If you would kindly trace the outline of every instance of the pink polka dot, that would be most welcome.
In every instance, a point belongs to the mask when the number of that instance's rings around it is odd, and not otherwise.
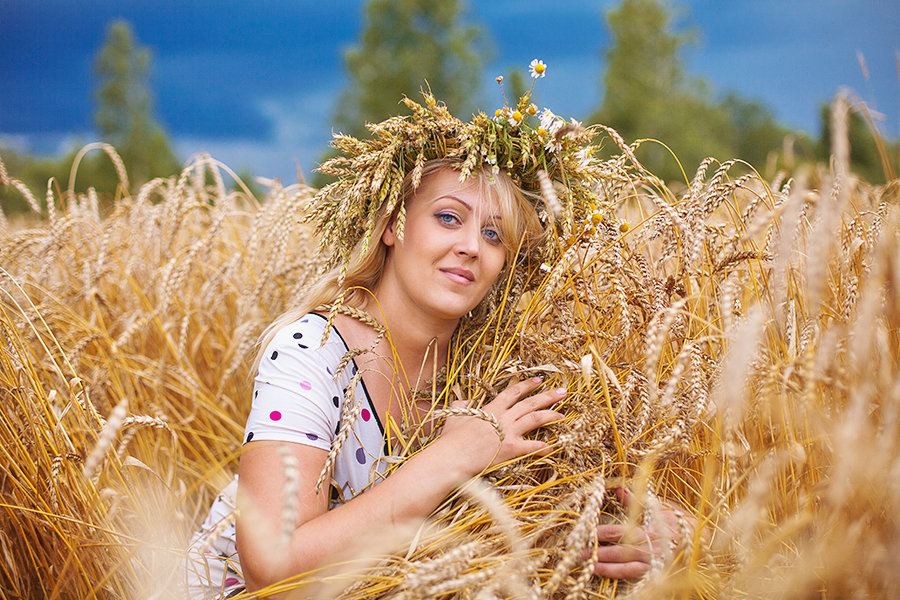
[[[300,383],[300,387],[304,390],[310,390],[312,386],[311,385],[309,381],[301,381]]]
[[[236,578],[232,577],[226,579],[224,583],[226,587],[227,586],[230,586],[235,585],[240,583],[240,580]]]
[[[361,412],[361,416],[363,420],[367,422],[369,421],[371,417],[371,412],[367,409],[363,408]]]
[[[274,421],[279,421],[282,417],[282,413],[281,415],[280,411],[275,410],[277,411],[272,411],[270,414],[270,419]]]

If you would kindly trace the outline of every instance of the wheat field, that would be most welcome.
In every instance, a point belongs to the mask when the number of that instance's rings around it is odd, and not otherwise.
[[[538,373],[571,391],[560,409],[568,417],[536,434],[555,445],[553,455],[503,466],[446,500],[425,526],[368,541],[327,569],[270,587],[260,595],[290,590],[316,598],[894,598],[900,591],[900,277],[900,180],[875,187],[849,173],[839,151],[831,165],[806,165],[766,180],[757,173],[738,175],[736,162],[705,161],[685,186],[667,187],[637,164],[632,147],[623,146],[600,190],[617,212],[584,224],[581,234],[560,241],[560,259],[509,280],[489,322],[461,331],[444,375],[421,390],[439,408],[461,396],[483,402],[514,379]],[[234,474],[251,393],[247,373],[260,331],[322,274],[314,236],[299,220],[314,189],[272,183],[265,198],[255,198],[217,161],[202,155],[171,178],[152,181],[105,210],[94,193],[78,195],[52,180],[39,194],[27,189],[0,163],[0,185],[15,187],[44,218],[0,218],[0,591],[5,598],[179,598],[182,564],[189,539],[214,497]],[[685,545],[672,547],[640,581],[617,582],[592,576],[581,549],[597,543],[595,529],[600,522],[652,523],[659,518],[659,499],[680,504],[698,523]],[[430,440],[412,424],[399,432],[408,456]],[[642,503],[624,508],[613,488],[625,482]],[[127,190],[127,176],[112,148],[100,144],[91,150],[109,154]]]

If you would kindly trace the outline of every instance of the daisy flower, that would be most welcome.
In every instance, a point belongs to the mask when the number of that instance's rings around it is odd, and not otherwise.
[[[529,72],[532,78],[541,78],[545,76],[546,68],[547,68],[544,62],[538,59],[533,59],[529,66]]]
[[[546,130],[551,134],[554,134],[562,125],[559,118],[547,108],[543,110],[539,122],[539,128]]]

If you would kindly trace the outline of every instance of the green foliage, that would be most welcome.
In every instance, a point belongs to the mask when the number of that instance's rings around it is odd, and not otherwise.
[[[732,92],[719,102],[714,99],[705,80],[688,76],[679,54],[682,48],[692,40],[692,34],[672,31],[672,11],[659,0],[623,0],[607,17],[613,41],[605,53],[607,68],[604,78],[604,96],[602,104],[590,120],[613,126],[628,142],[648,138],[661,141],[668,149],[654,142],[645,142],[637,153],[645,166],[665,180],[683,180],[691,175],[703,159],[710,156],[721,159],[739,158],[760,170],[773,163],[774,152],[780,151],[789,131],[778,124],[771,110],[759,102],[745,99]]]
[[[744,99],[732,91],[722,101],[722,108],[726,111],[732,127],[732,155],[760,169],[769,162],[771,152],[781,150],[786,136],[791,135],[790,131],[778,124],[770,108],[757,101]]]
[[[97,102],[95,122],[102,139],[115,147],[122,157],[133,185],[137,186],[155,177],[168,176],[176,172],[179,166],[164,131],[154,120],[148,80],[151,61],[150,53],[134,39],[130,25],[124,21],[115,21],[108,27],[105,43],[95,57],[95,70],[98,77]]]
[[[349,79],[347,87],[339,98],[334,123],[337,130],[359,137],[365,133],[364,124],[379,122],[401,111],[400,99],[405,95],[418,100],[420,89],[429,88],[435,96],[442,99],[455,114],[462,114],[473,109],[475,96],[479,86],[486,41],[480,28],[462,22],[463,5],[459,0],[369,0],[366,9],[364,29],[358,44],[345,52],[344,60]]]
[[[33,156],[15,151],[9,148],[0,147],[0,156],[10,177],[19,180],[33,193],[44,215],[46,208],[45,198],[50,180],[56,198],[62,198],[63,192],[69,189],[72,166],[80,148],[76,147],[60,158]],[[119,180],[110,158],[101,150],[95,150],[82,157],[76,173],[74,191],[79,194],[87,192],[88,188],[94,188],[103,207],[111,207],[119,189]],[[19,190],[0,185],[0,206],[6,215],[32,211],[25,198]],[[169,175],[177,172],[173,170]]]
[[[683,179],[682,168],[671,154],[675,155],[689,174],[707,156],[727,156],[731,146],[722,140],[731,130],[727,112],[710,100],[707,86],[701,81],[688,79],[678,53],[691,39],[691,34],[671,32],[671,13],[659,0],[623,0],[619,7],[609,12],[607,18],[613,41],[605,54],[607,68],[604,79],[604,97],[601,107],[590,120],[611,125],[628,141],[644,138],[656,139],[666,144],[672,152],[651,141],[643,144],[637,155],[650,170],[665,179]]]
[[[857,110],[850,110],[848,125],[848,139],[850,147],[850,169],[868,181],[875,183],[886,182],[888,170],[892,168],[895,174],[898,155],[898,142],[889,143],[882,139],[880,134]],[[828,162],[830,156],[831,124],[831,105],[825,104],[820,107],[821,135],[815,148],[817,159]],[[886,145],[884,159],[878,148],[879,141]]]
[[[531,85],[531,81],[527,81],[524,71],[519,68],[512,68],[507,76],[503,81],[504,90],[505,96],[509,104],[513,106],[517,104],[519,99],[527,94]],[[536,94],[532,92],[531,100],[536,102]]]

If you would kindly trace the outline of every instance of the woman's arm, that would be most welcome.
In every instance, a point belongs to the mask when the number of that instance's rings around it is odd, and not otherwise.
[[[547,408],[564,397],[565,389],[548,390],[525,398],[540,385],[540,379],[530,379],[510,386],[483,408],[500,423],[505,438],[501,441],[491,423],[469,416],[449,417],[438,439],[408,459],[384,481],[333,510],[328,510],[327,490],[315,495],[314,488],[327,455],[324,450],[295,443],[275,442],[253,442],[247,445],[239,469],[237,540],[243,573],[250,591],[321,566],[337,551],[355,545],[362,533],[385,530],[397,525],[424,520],[458,486],[491,466],[532,453],[544,454],[551,450],[546,443],[523,438],[526,433],[564,417]],[[298,463],[299,503],[286,550],[278,547],[282,529],[285,480],[283,446]],[[453,403],[457,408],[465,403]]]

